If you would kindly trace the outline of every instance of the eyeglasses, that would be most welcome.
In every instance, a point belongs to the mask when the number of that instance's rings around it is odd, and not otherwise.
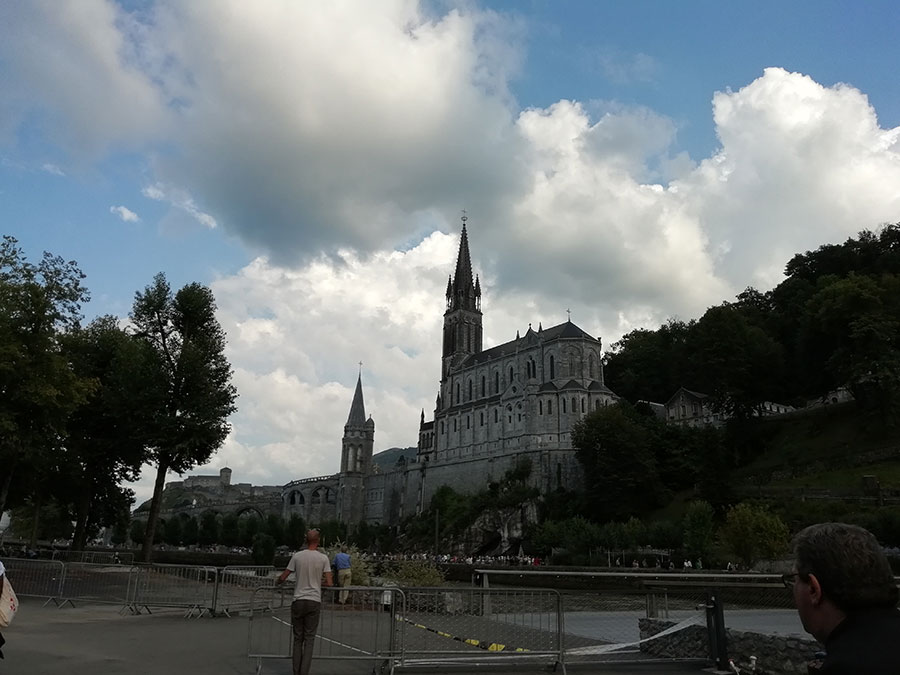
[[[786,588],[793,588],[796,582],[799,577],[799,573],[794,572],[792,573],[783,574],[781,577],[782,582]]]

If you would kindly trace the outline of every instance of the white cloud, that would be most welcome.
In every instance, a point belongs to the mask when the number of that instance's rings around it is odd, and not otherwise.
[[[142,194],[151,200],[166,202],[175,209],[186,213],[202,225],[210,229],[215,229],[218,225],[214,217],[198,208],[192,196],[185,190],[158,183],[142,187]]]
[[[788,256],[900,217],[900,129],[882,129],[865,95],[850,85],[824,86],[803,75],[772,67],[743,88],[714,94],[712,114],[721,145],[711,157],[693,159],[673,151],[678,125],[659,111],[601,101],[559,101],[545,108],[521,110],[506,86],[522,60],[517,33],[502,16],[465,8],[431,16],[412,0],[344,5],[270,1],[158,2],[142,14],[130,15],[113,5],[93,0],[73,11],[45,3],[9,3],[0,9],[14,36],[0,51],[15,76],[0,128],[13,130],[36,107],[48,135],[82,159],[125,145],[142,151],[148,165],[143,195],[239,238],[264,257],[213,283],[242,399],[225,452],[232,467],[271,483],[335,470],[358,361],[363,360],[367,404],[376,416],[378,448],[415,443],[419,408],[432,409],[437,382],[443,292],[456,249],[457,211],[468,208],[472,250],[484,289],[486,345],[507,341],[530,323],[557,324],[571,307],[574,321],[608,344],[623,332],[676,315],[688,319],[750,285],[776,284]],[[613,55],[599,65],[633,79],[652,77],[654,62]]]
[[[110,206],[109,211],[113,214],[118,216],[123,222],[136,222],[140,221],[140,217],[135,213],[126,207],[121,205],[119,206]]]
[[[45,172],[53,175],[60,176],[65,176],[65,174],[59,166],[55,164],[51,163],[44,163],[41,168]]]

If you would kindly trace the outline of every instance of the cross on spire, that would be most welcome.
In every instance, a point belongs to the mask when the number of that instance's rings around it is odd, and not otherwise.
[[[567,320],[570,321],[571,321],[571,310],[569,309],[566,310],[567,314]]]

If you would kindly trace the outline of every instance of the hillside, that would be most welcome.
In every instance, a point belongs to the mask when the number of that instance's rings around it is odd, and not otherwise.
[[[834,490],[836,494],[865,494],[862,476],[875,476],[882,489],[900,491],[900,427],[885,427],[874,422],[871,416],[860,413],[855,403],[849,403],[760,420],[756,427],[754,440],[764,450],[752,461],[734,473],[734,486],[740,491],[762,488],[800,492],[806,489]]]

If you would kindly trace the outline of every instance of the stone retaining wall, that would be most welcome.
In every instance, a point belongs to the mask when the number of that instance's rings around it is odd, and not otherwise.
[[[771,635],[727,629],[728,655],[740,664],[748,664],[751,656],[757,656],[757,668],[755,672],[759,675],[794,675],[798,673],[807,673],[807,663],[821,647],[816,641],[799,637]],[[699,658],[710,657],[706,625],[700,626],[690,626],[685,629],[658,639],[641,643],[641,651],[652,656],[671,658]],[[643,618],[639,620],[640,636],[642,640],[674,625],[675,621]]]

